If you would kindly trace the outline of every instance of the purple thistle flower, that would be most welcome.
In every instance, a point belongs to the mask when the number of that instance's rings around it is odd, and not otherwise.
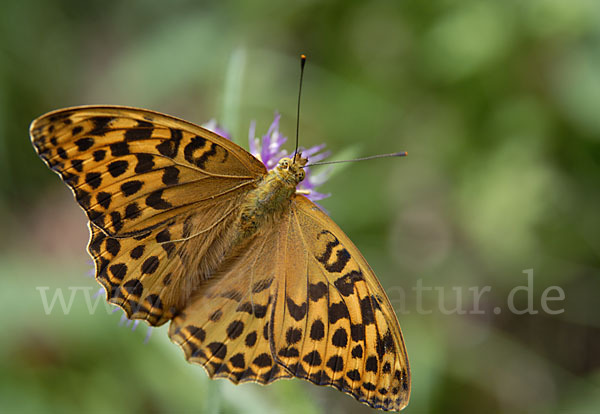
[[[219,126],[216,120],[212,119],[202,125],[202,127],[211,131],[227,139],[231,140],[229,133]]]
[[[249,147],[252,154],[261,160],[266,167],[270,170],[276,166],[282,157],[289,156],[286,150],[282,149],[283,144],[288,140],[279,131],[280,114],[276,113],[274,119],[267,132],[260,141],[255,135],[255,122],[251,124],[249,135]],[[318,192],[314,189],[326,182],[331,172],[329,168],[317,174],[312,174],[310,167],[305,167],[305,179],[298,185],[298,190],[303,193],[312,201],[318,201],[331,195]],[[305,157],[309,158],[309,162],[318,162],[324,159],[330,155],[330,151],[320,152],[325,148],[325,144],[321,144],[307,149],[299,148],[299,152]]]
[[[283,144],[287,142],[288,138],[281,134],[279,130],[280,114],[275,113],[275,117],[266,134],[259,138],[255,136],[255,131],[256,125],[254,121],[251,122],[249,132],[249,147],[250,153],[259,159],[265,165],[268,170],[275,168],[281,158],[291,155],[286,150],[282,148]],[[316,174],[312,173],[310,167],[305,167],[305,179],[298,185],[298,190],[313,202],[323,199],[331,195],[315,191],[317,187],[325,183],[329,177],[331,169],[326,169]],[[305,157],[309,158],[309,162],[318,162],[324,159],[330,155],[330,151],[320,152],[325,148],[325,144],[321,144],[307,149],[299,148],[299,152]],[[219,127],[216,121],[212,120],[202,126],[226,138],[231,139],[228,133]]]

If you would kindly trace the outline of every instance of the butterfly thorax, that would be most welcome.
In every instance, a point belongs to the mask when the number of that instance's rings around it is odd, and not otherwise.
[[[296,190],[297,185],[304,179],[305,175],[303,167],[308,160],[297,154],[293,161],[288,158],[282,158],[274,169],[268,172],[258,183],[257,188],[250,192],[243,207],[240,220],[241,230],[241,238],[245,238],[250,236],[256,232],[264,221],[275,217],[286,211]]]

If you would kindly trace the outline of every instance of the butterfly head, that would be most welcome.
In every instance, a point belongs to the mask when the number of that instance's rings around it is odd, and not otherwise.
[[[303,158],[301,154],[297,153],[294,157],[293,160],[289,158],[285,157],[280,160],[277,165],[276,169],[279,175],[287,181],[294,183],[294,186],[304,180],[305,176],[304,166],[305,166],[308,160],[307,158]]]

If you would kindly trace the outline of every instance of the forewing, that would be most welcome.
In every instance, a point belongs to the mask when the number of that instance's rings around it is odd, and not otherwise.
[[[277,285],[272,320],[273,351],[277,362],[286,367],[290,373],[319,385],[332,386],[375,408],[386,410],[401,410],[408,403],[410,388],[409,365],[400,327],[391,304],[373,272],[357,248],[335,223],[314,204],[301,195],[296,195],[292,202],[285,241],[280,242],[285,258],[277,263]]]
[[[217,197],[234,197],[238,190],[242,189],[267,172],[262,163],[235,144],[203,128],[176,118],[146,110],[122,107],[77,107],[48,113],[32,122],[30,132],[34,146],[40,156],[65,182],[73,191],[78,202],[85,211],[91,222],[111,236],[125,237],[146,232],[195,207],[197,203]]]
[[[129,317],[144,319],[154,325],[164,323],[185,301],[185,294],[202,278],[202,271],[212,266],[223,249],[231,219],[244,196],[267,171],[262,163],[235,144],[203,128],[179,119],[147,110],[123,107],[77,107],[53,112],[36,119],[30,127],[32,142],[37,152],[50,168],[61,176],[90,220],[91,239],[88,248],[96,263],[97,280],[106,288],[109,301],[124,308]]]

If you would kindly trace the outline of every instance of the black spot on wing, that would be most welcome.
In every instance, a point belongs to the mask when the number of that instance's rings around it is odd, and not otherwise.
[[[366,389],[368,391],[374,391],[376,389],[376,385],[369,382],[364,382],[362,385],[362,387]]]
[[[356,282],[364,280],[363,273],[359,270],[360,271],[352,271],[341,277],[335,280],[334,284],[338,290],[343,296],[347,297],[353,294],[354,290],[354,286]]]
[[[273,278],[271,277],[272,278],[263,279],[255,283],[252,287],[252,293],[259,293],[269,288],[273,282]]]
[[[352,349],[352,350],[351,354],[353,358],[362,358],[363,354],[363,349],[361,345],[359,344]]]
[[[77,172],[81,173],[83,170],[83,161],[78,159],[74,159],[70,161],[72,166]]]
[[[319,282],[315,284],[309,284],[308,291],[309,298],[313,301],[317,301],[321,298],[325,296],[327,292],[327,285],[323,282]]]
[[[103,208],[108,209],[111,203],[112,196],[110,193],[104,192],[99,192],[96,196],[97,201]]]
[[[170,232],[168,228],[166,228],[164,229],[156,235],[156,241],[159,243],[163,243],[167,242],[171,240],[171,237]]]
[[[163,142],[156,146],[157,151],[162,155],[171,158],[175,158],[178,152],[181,140],[183,136],[182,131],[178,129],[170,129],[171,134],[171,138],[167,140],[163,141]]]
[[[330,272],[338,273],[342,272],[351,257],[349,253],[346,249],[342,249],[337,252],[336,257],[337,255],[336,261],[330,265],[325,262],[324,267]]]
[[[150,154],[141,153],[143,154],[135,154],[137,159],[137,163],[135,167],[135,172],[138,174],[146,173],[147,172],[152,171],[155,165],[154,163],[153,156]]]
[[[138,180],[133,180],[123,183],[121,186],[121,190],[124,194],[126,196],[130,196],[134,194],[140,190],[142,188],[143,182]]]
[[[209,317],[210,320],[214,322],[218,322],[222,316],[223,314],[223,313],[221,309],[218,309],[212,313]]]
[[[111,162],[108,166],[108,170],[111,175],[116,178],[117,177],[123,174],[127,171],[128,167],[128,162],[124,160],[118,160]]]
[[[292,327],[291,329],[290,327],[286,333],[286,342],[290,345],[296,344],[298,342],[302,339],[302,330],[298,328],[294,328]]]
[[[243,353],[239,353],[230,358],[230,362],[233,367],[241,369],[245,368],[245,361]]]
[[[338,372],[343,370],[344,368],[344,361],[342,357],[337,355],[333,355],[335,356],[330,357],[326,365],[334,372]]]
[[[125,131],[125,141],[132,141],[143,140],[147,139],[151,137],[153,131],[152,124],[144,123],[151,127],[145,127],[131,128]],[[138,121],[138,126],[142,121]]]
[[[119,231],[122,229],[123,225],[121,214],[117,211],[113,211],[110,215],[113,227],[117,233]]]
[[[259,355],[253,360],[253,364],[257,366],[262,368],[267,367],[272,365],[272,361],[271,356],[266,353],[263,353]]]
[[[86,151],[94,145],[94,139],[90,137],[84,137],[79,139],[74,142],[80,152]]]
[[[139,207],[137,203],[135,202],[131,202],[133,203],[128,204],[125,210],[125,214],[124,218],[128,220],[133,220],[141,216],[141,212]]]
[[[91,135],[103,135],[110,131],[109,124],[115,118],[111,117],[95,117],[91,119],[93,125],[93,129],[88,133]]]
[[[321,239],[319,238],[324,234],[332,236],[334,240],[327,243],[325,252],[320,256],[316,257],[318,261],[324,264],[327,264],[330,258],[333,251],[333,248],[339,245],[339,241],[332,233],[327,230],[323,230],[322,232],[317,235],[317,239]]]
[[[244,324],[241,320],[238,320],[231,322],[228,326],[226,330],[227,334],[228,337],[233,340],[239,337],[242,333],[244,329]]]
[[[289,358],[295,358],[299,357],[299,352],[297,348],[293,347],[285,347],[287,348],[283,348],[278,352],[278,356]],[[293,372],[297,371],[293,368],[289,367],[292,372]]]
[[[365,326],[361,324],[352,324],[351,327],[351,334],[352,340],[356,342],[361,341],[365,339]]]
[[[161,300],[159,296],[155,294],[151,294],[146,297],[145,302],[149,305],[150,309],[154,308],[155,309],[160,310],[159,311],[163,309],[163,305]],[[157,311],[152,311],[155,312]]]
[[[250,302],[244,302],[237,307],[235,311],[242,312],[246,312],[260,319],[265,318],[267,311],[267,306],[263,305],[254,304]]]
[[[226,357],[227,353],[227,345],[221,342],[213,342],[209,344],[208,343],[208,347],[211,352],[213,356],[219,359],[223,359]]]
[[[130,255],[131,258],[136,259],[140,258],[143,254],[145,249],[145,246],[144,245],[140,245],[131,250]]]
[[[376,373],[378,369],[378,361],[376,357],[374,356],[369,356],[366,361],[365,367],[366,371],[368,371]]]
[[[126,143],[128,142],[120,141],[119,142],[113,143],[109,145],[110,150],[112,156],[117,157],[118,157],[130,154],[129,145]]]
[[[146,204],[150,207],[158,210],[162,210],[171,208],[172,204],[162,198],[163,189],[157,190],[151,193],[146,199]]]
[[[348,342],[348,336],[346,331],[344,328],[340,327],[335,332],[332,338],[332,344],[333,346],[342,348],[347,346]]]
[[[245,339],[245,343],[247,347],[252,347],[256,344],[257,338],[257,334],[255,330],[247,335]]]
[[[123,285],[123,287],[127,292],[130,295],[136,296],[140,297],[142,295],[143,291],[143,286],[139,279],[133,279],[128,281]]]
[[[300,321],[301,320],[305,317],[306,313],[308,307],[306,302],[304,302],[300,305],[297,305],[289,296],[286,301],[289,313],[296,321]]]
[[[159,265],[159,260],[157,256],[151,256],[145,260],[141,267],[141,270],[142,274],[150,274],[154,273],[157,269]]]
[[[121,263],[111,265],[108,270],[109,270],[115,280],[122,281],[127,273],[128,269],[126,265]]]
[[[354,381],[359,381],[361,378],[360,372],[356,369],[354,369],[347,372],[346,375],[348,378]]]
[[[389,329],[383,337],[378,336],[376,343],[376,351],[380,360],[386,353],[393,352],[395,349],[393,338]]]
[[[375,318],[370,296],[367,296],[360,300],[360,306],[362,317],[362,321],[365,325],[375,323]]]
[[[344,318],[349,319],[349,312],[347,307],[343,301],[338,303],[334,303],[330,304],[328,313],[329,321],[332,324],[336,323],[340,319]]]
[[[310,338],[313,340],[319,341],[319,340],[323,339],[325,332],[325,328],[323,323],[319,318],[312,323],[310,333]]]
[[[87,214],[90,221],[95,224],[99,227],[103,227],[104,225],[105,215],[101,212],[93,209],[89,209],[88,211],[87,209]]]
[[[217,147],[214,143],[210,142],[203,138],[199,136],[194,136],[190,141],[184,148],[184,157],[189,163],[193,164],[202,169],[204,169],[206,163],[210,157],[216,155],[217,151]],[[195,157],[194,155],[195,151],[205,147],[208,143],[209,149],[202,152],[201,156]]]
[[[104,160],[104,159],[106,155],[106,151],[104,150],[97,150],[95,151],[94,151],[92,155],[93,155],[94,161],[98,162]]]
[[[170,167],[167,167],[163,170],[162,181],[165,185],[175,185],[179,183],[179,170],[177,167],[173,166],[168,166]]]
[[[85,179],[86,184],[90,186],[90,187],[94,189],[98,188],[101,184],[102,182],[102,178],[100,173],[96,172],[91,172],[86,174]]]
[[[302,360],[311,366],[318,366],[322,364],[322,360],[321,356],[319,352],[315,350],[314,350],[304,356]]]
[[[77,189],[75,193],[76,201],[82,206],[86,209],[89,209],[90,205],[91,196],[90,193],[84,190],[79,188],[80,189]]]
[[[382,368],[382,372],[387,374],[391,372],[391,366],[389,362],[386,362]]]

